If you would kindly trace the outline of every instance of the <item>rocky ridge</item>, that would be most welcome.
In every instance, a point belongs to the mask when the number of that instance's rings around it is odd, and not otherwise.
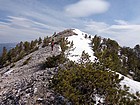
[[[61,96],[57,96],[50,88],[49,90],[49,83],[51,82],[51,78],[53,78],[53,75],[57,72],[57,68],[47,68],[44,70],[41,69],[41,65],[46,59],[48,57],[55,55],[55,56],[60,54],[61,53],[59,45],[55,45],[53,51],[51,51],[51,47],[50,46],[44,47],[46,48],[41,48],[38,50],[26,56],[22,59],[15,63],[15,66],[11,68],[10,69],[11,65],[8,66],[1,69],[0,70],[0,75],[1,73],[0,80],[0,105],[34,105],[43,104],[41,105],[55,104],[62,103],[61,99],[65,99]],[[24,65],[23,64],[28,58],[29,60],[28,64]]]
[[[73,44],[69,43],[69,49],[65,51],[65,56],[71,60],[76,62],[79,58],[84,50],[91,53],[90,57],[93,57],[92,62],[95,58],[97,59],[94,55],[91,49],[91,43],[90,45],[91,37],[90,39],[87,35],[89,34],[84,33],[77,29],[73,30],[71,28],[71,31],[67,30],[61,33],[53,35],[51,38],[54,38],[57,43],[56,43],[54,47],[54,51],[51,51],[51,47],[50,45],[46,47],[42,48],[42,47],[41,43],[38,47],[40,49],[29,54],[22,59],[15,63],[0,69],[0,105],[61,105],[65,104],[67,105],[71,105],[72,103],[67,100],[62,96],[57,93],[56,93],[50,88],[50,84],[53,83],[52,80],[53,76],[57,73],[58,69],[60,67],[60,68],[64,67],[65,69],[64,65],[58,65],[60,66],[59,67],[50,68],[46,68],[44,69],[43,70],[42,65],[46,60],[46,58],[48,58],[52,56],[56,56],[61,54],[60,46],[61,46],[62,50],[66,47],[62,47],[67,41],[73,42]],[[139,87],[139,83],[130,79],[126,77],[124,77],[124,81],[121,81],[121,86],[125,85],[130,86],[130,90],[133,92],[134,89],[134,95],[138,90],[139,92],[139,89],[132,85],[134,84],[138,86]],[[102,99],[95,96],[96,105]],[[84,43],[82,47],[81,48],[81,43]],[[60,45],[59,47],[58,43],[62,43]],[[66,42],[63,42],[65,38]],[[51,64],[49,62],[47,65]],[[61,39],[62,42],[60,42]],[[71,44],[72,47],[70,47]]]

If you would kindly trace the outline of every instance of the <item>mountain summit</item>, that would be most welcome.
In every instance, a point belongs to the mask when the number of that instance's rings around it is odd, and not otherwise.
[[[44,38],[43,40],[40,38],[37,40],[30,42],[20,42],[16,47],[7,52],[5,50],[0,58],[0,65],[2,65],[0,72],[0,105],[47,105],[51,104],[56,105],[66,104],[68,105],[83,104],[83,105],[87,104],[106,105],[111,104],[115,105],[120,104],[125,104],[130,105],[134,104],[139,105],[140,99],[140,81],[140,76],[139,78],[140,70],[139,59],[140,49],[139,44],[133,49],[126,47],[121,47],[116,41],[109,39],[99,37],[101,36],[93,35],[83,32],[78,29],[68,29],[48,37]],[[52,51],[51,47],[51,43],[52,39],[55,42],[54,46]]]

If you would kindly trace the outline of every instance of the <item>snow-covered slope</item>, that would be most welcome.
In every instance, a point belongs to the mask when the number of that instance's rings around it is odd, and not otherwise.
[[[119,74],[120,78],[121,77],[123,76],[124,78],[125,79],[120,82],[121,86],[127,85],[126,86],[130,87],[129,90],[130,93],[135,94],[137,92],[139,92],[140,94],[140,82],[135,81],[127,77],[122,75],[120,73],[116,73]]]
[[[74,44],[72,49],[74,50],[69,51],[69,53],[68,58],[73,61],[76,61],[77,62],[80,58],[82,54],[83,51],[85,51],[85,53],[88,53],[90,57],[90,59],[92,62],[95,58],[95,56],[93,56],[93,52],[91,47],[90,46],[91,40],[89,38],[85,38],[85,34],[87,34],[77,29],[72,30],[77,34],[79,35],[75,35],[68,37],[68,41],[72,42],[73,40],[73,44]]]
[[[85,50],[86,54],[87,53],[91,56],[90,59],[92,62],[96,57],[95,58],[94,53],[91,47],[90,48],[91,39],[87,38],[85,38],[85,34],[89,35],[88,34],[81,31],[77,29],[72,30],[77,34],[79,35],[75,35],[68,37],[68,41],[73,41],[73,50],[70,50],[69,52],[70,54],[68,56],[69,59],[73,61],[76,61],[77,62],[80,58],[83,51]],[[123,80],[119,83],[123,86],[122,87],[125,85],[131,88],[129,90],[130,93],[134,93],[135,94],[136,92],[140,92],[140,82],[135,81],[125,76],[124,76],[124,80]],[[120,73],[116,73],[119,74],[120,78],[121,77],[124,75],[121,75]]]

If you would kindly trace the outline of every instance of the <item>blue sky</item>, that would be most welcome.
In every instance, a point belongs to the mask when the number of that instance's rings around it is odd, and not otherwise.
[[[39,37],[44,37],[48,35],[52,35],[55,31],[58,32],[68,28],[77,28],[83,31],[93,35],[97,34],[103,37],[110,38],[114,39],[114,40],[118,41],[121,46],[126,46],[133,47],[137,44],[140,44],[140,10],[139,12],[140,6],[140,0],[0,0],[0,43],[15,42],[25,41],[27,40],[29,41],[35,39]]]

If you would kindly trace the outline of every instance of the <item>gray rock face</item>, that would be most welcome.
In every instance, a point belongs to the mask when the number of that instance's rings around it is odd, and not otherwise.
[[[45,63],[46,58],[54,55],[58,55],[61,53],[59,45],[55,45],[54,47],[54,51],[51,51],[51,47],[50,46],[44,47],[46,48],[41,48],[38,50],[26,56],[22,59],[15,63],[15,66],[12,68],[10,68],[11,65],[8,66],[1,69],[0,70],[0,105],[53,105],[64,104],[64,98],[57,95],[49,88],[49,86],[51,82],[51,78],[53,78],[53,75],[57,72],[57,68],[47,68],[44,70],[41,69],[41,65],[44,61]],[[30,59],[28,63],[24,65],[23,64],[30,56]]]

